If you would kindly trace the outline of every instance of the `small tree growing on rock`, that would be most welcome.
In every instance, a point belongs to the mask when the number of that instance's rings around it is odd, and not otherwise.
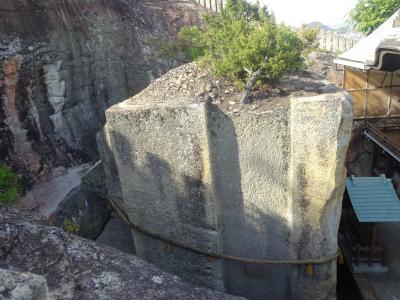
[[[205,49],[205,55],[199,59],[203,62],[212,65],[216,75],[220,77],[226,77],[236,83],[242,89],[257,71],[257,82],[276,82],[287,71],[300,69],[303,65],[301,54],[302,44],[296,33],[284,25],[276,24],[274,16],[270,14],[266,8],[256,4],[250,4],[243,0],[227,1],[227,7],[219,14],[205,15],[205,27],[203,34]]]
[[[203,18],[204,24],[202,28],[194,27],[181,29],[180,33],[169,43],[160,44],[159,53],[180,53],[188,61],[198,60],[201,65],[211,66],[216,76],[227,78],[236,84],[240,89],[252,87],[253,83],[262,84],[275,82],[281,78],[285,72],[302,69],[303,65],[302,52],[304,45],[297,33],[285,25],[277,24],[274,17],[265,6],[260,6],[259,3],[253,4],[243,0],[228,0],[225,9],[218,13],[206,14]]]

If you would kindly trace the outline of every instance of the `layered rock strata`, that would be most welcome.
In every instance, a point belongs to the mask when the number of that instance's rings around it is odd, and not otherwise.
[[[0,0],[0,100],[0,160],[13,166],[19,173],[23,174],[27,184],[35,182],[40,175],[57,166],[68,166],[98,159],[98,153],[95,143],[95,134],[103,126],[105,109],[140,91],[156,78],[177,64],[177,61],[159,59],[154,54],[149,41],[152,38],[165,38],[177,32],[182,25],[199,24],[200,7],[190,0],[108,0],[104,1],[92,0],[42,0],[34,1],[18,0],[12,1]]]

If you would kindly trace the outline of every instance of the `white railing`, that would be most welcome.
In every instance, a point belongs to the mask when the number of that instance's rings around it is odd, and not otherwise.
[[[218,12],[222,10],[225,6],[226,4],[226,0],[195,0],[195,2],[208,9],[210,9],[216,12]]]
[[[339,34],[335,32],[329,31],[321,30],[319,36],[319,48],[328,52],[337,53],[341,53],[346,51],[352,48],[362,38],[358,37],[354,37],[347,34]]]

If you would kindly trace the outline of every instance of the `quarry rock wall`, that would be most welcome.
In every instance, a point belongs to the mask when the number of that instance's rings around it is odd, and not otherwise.
[[[268,264],[230,259],[220,259],[190,251],[137,231],[134,235],[137,254],[165,270],[180,275],[187,281],[253,299],[326,299],[335,297],[337,235],[345,177],[344,162],[352,125],[352,110],[351,99],[347,94],[340,92],[313,96],[291,98],[288,104],[278,109],[266,110],[241,109],[228,111],[215,104],[192,101],[174,101],[150,99],[146,105],[142,101],[147,94],[126,101],[107,110],[107,123],[99,141],[110,182],[115,188],[110,194],[120,206],[132,224],[180,244],[220,255],[261,260],[299,261],[333,258],[322,264]]]
[[[11,165],[20,173],[24,175],[27,183],[32,183],[44,172],[57,166],[67,167],[78,163],[97,160],[99,156],[95,143],[95,135],[104,124],[105,119],[104,114],[105,109],[139,92],[153,80],[177,64],[176,61],[159,59],[152,52],[149,42],[149,37],[167,37],[177,32],[182,25],[198,24],[201,7],[189,0],[108,0],[104,1],[88,0],[78,1],[44,0],[34,1],[18,0],[12,1],[0,0],[0,96],[2,104],[0,108],[0,160]]]

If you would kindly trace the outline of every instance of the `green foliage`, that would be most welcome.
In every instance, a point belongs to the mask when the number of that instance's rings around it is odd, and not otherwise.
[[[70,220],[66,218],[65,218],[63,222],[63,227],[64,231],[68,233],[75,234],[79,233],[80,227],[79,225],[74,223]]]
[[[296,33],[283,25],[277,25],[273,16],[269,14],[267,9],[258,4],[251,4],[243,0],[227,1],[227,7],[219,14],[205,15],[205,29],[203,33],[205,48],[205,55],[200,59],[204,62],[213,66],[216,76],[225,77],[236,83],[240,87],[244,87],[251,73],[260,69],[261,73],[258,79],[262,82],[273,82],[279,80],[286,71],[301,69],[303,62],[301,56],[302,44]]]
[[[400,8],[400,0],[359,0],[356,6],[350,13],[350,18],[352,22],[358,30],[366,34],[369,34],[382,24]]]
[[[10,169],[4,165],[0,165],[0,203],[1,203],[8,206],[12,205],[16,202],[20,189],[20,185],[18,176]]]
[[[204,46],[200,29],[194,26],[195,27],[182,27],[179,33],[175,36],[162,39],[158,37],[151,37],[147,39],[147,43],[153,50],[155,55],[162,58],[170,60],[177,60],[183,62],[189,62],[194,60],[199,57],[204,55]]]
[[[320,28],[311,28],[304,24],[303,24],[300,29],[298,33],[301,40],[302,41],[305,54],[308,54],[309,52],[318,48],[319,44],[318,36],[320,32]]]
[[[198,27],[183,27],[177,35],[178,45],[180,45],[181,50],[184,54],[185,58],[190,61],[192,61],[199,57],[204,56],[204,46],[202,34]]]
[[[183,57],[188,61],[198,60],[204,66],[211,66],[218,77],[225,77],[236,83],[239,87],[243,88],[251,73],[260,70],[259,83],[269,83],[279,80],[285,72],[299,69],[303,67],[302,51],[305,47],[298,35],[288,27],[276,23],[274,16],[269,13],[266,7],[261,7],[259,3],[253,4],[243,0],[228,0],[224,10],[217,14],[203,15],[204,26],[202,28],[194,27],[189,28],[184,27],[170,43],[164,43],[159,51],[162,57],[173,58]]]

